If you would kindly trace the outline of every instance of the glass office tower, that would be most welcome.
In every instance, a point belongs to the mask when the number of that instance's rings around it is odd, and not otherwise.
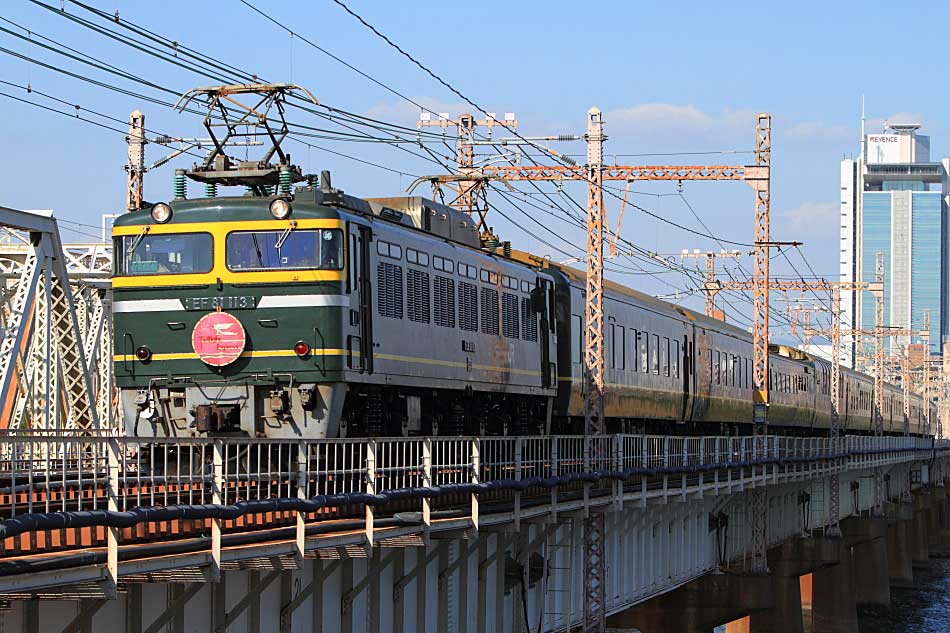
[[[840,279],[844,281],[874,281],[877,254],[883,252],[885,281],[884,300],[884,323],[888,326],[917,329],[922,328],[925,310],[930,310],[930,352],[938,354],[948,333],[947,248],[948,173],[950,159],[932,163],[929,154],[929,137],[917,134],[918,124],[893,124],[882,134],[863,135],[860,157],[841,162],[841,238]],[[874,328],[875,302],[872,294],[865,292],[842,292],[842,327]],[[842,336],[843,362],[854,367],[855,354],[870,353],[871,339],[858,344],[854,337]],[[886,350],[890,352],[891,346],[922,342],[919,337],[887,339]]]

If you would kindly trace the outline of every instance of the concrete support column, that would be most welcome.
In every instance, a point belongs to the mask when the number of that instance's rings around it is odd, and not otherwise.
[[[858,633],[858,624],[852,577],[852,549],[842,542],[840,547],[839,564],[816,570],[813,574],[813,609],[814,633]]]
[[[866,543],[855,545],[852,551],[853,559],[853,576],[855,596],[855,603],[862,605],[877,605],[888,606],[890,602],[890,583],[887,538],[879,538]]]
[[[851,517],[842,522],[842,529],[845,545],[851,547],[854,596],[856,604],[888,606],[890,602],[890,593],[887,532],[888,522],[884,517]]]
[[[930,496],[930,506],[927,512],[928,544],[931,547],[939,544],[941,540],[940,529],[940,506],[943,500],[943,489],[932,489]]]
[[[909,539],[909,531],[912,525],[911,519],[913,515],[911,504],[906,503],[897,503],[889,505],[887,513],[888,517],[887,534],[886,538],[887,546],[888,573],[890,580],[890,584],[897,586],[907,586],[913,584],[913,573]]]
[[[770,609],[775,605],[769,576],[714,575],[710,574],[688,583],[680,588],[652,599],[607,618],[607,628],[637,628],[643,633],[707,633],[715,627],[726,623],[758,610]]]
[[[775,574],[772,579],[774,598],[774,605],[772,609],[751,611],[749,619],[749,633],[803,633],[802,601],[800,592],[799,579],[798,575],[783,575]]]
[[[919,508],[914,514],[914,518],[909,526],[909,541],[911,558],[914,565],[919,565],[923,566],[927,564],[929,560],[928,530],[927,511]]]

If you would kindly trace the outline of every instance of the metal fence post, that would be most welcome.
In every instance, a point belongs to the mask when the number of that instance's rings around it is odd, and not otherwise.
[[[432,479],[432,446],[430,437],[424,437],[422,447],[422,480],[423,488],[431,488],[433,484]],[[423,535],[424,541],[428,545],[429,541],[431,522],[431,504],[429,496],[423,496],[422,501],[422,513]]]
[[[703,467],[706,465],[707,456],[706,451],[706,438],[701,436],[699,443],[699,458],[697,464],[699,467],[699,495],[702,499],[704,495],[704,473],[705,471]]]
[[[309,451],[306,442],[302,441],[298,443],[297,464],[297,498],[302,501],[308,499],[309,477]],[[299,509],[296,513],[296,557],[302,564],[305,554],[305,540],[306,520],[305,513]]]
[[[107,509],[111,512],[118,512],[119,480],[119,457],[120,451],[118,439],[111,436],[106,442],[108,475],[107,488]],[[107,527],[107,558],[106,565],[107,577],[104,589],[108,598],[115,598],[117,594],[118,570],[118,543],[119,527]]]
[[[376,439],[371,439],[367,442],[366,451],[365,474],[365,492],[369,495],[376,495]],[[365,534],[368,547],[372,548],[374,544],[374,508],[373,504],[367,502],[365,505]]]
[[[557,436],[550,437],[551,446],[550,450],[551,462],[551,476],[555,478],[559,476],[559,441]],[[553,486],[550,491],[550,513],[552,522],[556,522],[557,516],[558,492],[558,486]]]
[[[471,439],[471,463],[472,465],[471,484],[478,485],[480,481],[480,447],[478,437]],[[477,491],[473,491],[471,497],[471,518],[473,527],[477,531],[479,528],[479,497]]]
[[[623,470],[622,463],[622,436],[618,434],[612,435],[612,464],[611,468],[615,471],[619,472]],[[614,482],[614,503],[616,511],[620,513],[623,509],[623,501],[624,479],[616,479]]]
[[[212,504],[220,506],[223,502],[224,478],[224,440],[218,439],[213,442],[212,451],[212,464],[213,468],[212,487]],[[211,575],[214,582],[220,580],[221,574],[221,550],[222,530],[221,519],[214,517],[211,521]]]
[[[515,438],[514,449],[515,453],[514,457],[515,461],[515,481],[520,481],[522,478],[522,468],[523,470],[522,457],[523,442],[521,435]],[[518,491],[514,491],[514,529],[520,532],[521,524],[521,493]]]
[[[642,462],[641,466],[644,470],[648,467],[649,461],[649,450],[648,445],[649,443],[647,435],[644,433],[641,437],[641,442]],[[645,474],[641,476],[641,498],[640,507],[645,508],[647,504],[647,478]]]

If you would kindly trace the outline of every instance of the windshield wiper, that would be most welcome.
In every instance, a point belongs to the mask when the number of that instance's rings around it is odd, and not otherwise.
[[[275,244],[275,249],[280,249],[292,231],[296,229],[297,225],[297,220],[291,220],[287,228],[279,235]]]
[[[145,236],[150,231],[151,225],[145,225],[142,229],[139,234],[137,234],[126,250],[126,254],[129,256],[132,256],[134,252]]]

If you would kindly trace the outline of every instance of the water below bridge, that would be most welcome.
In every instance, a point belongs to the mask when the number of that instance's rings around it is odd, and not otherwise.
[[[941,633],[950,632],[950,557],[932,558],[926,568],[915,568],[915,583],[913,587],[891,587],[891,605],[887,608],[859,608],[859,624],[861,633]]]

